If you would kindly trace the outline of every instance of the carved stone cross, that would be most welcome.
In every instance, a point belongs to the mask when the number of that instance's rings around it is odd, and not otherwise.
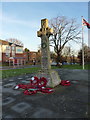
[[[53,31],[53,29],[49,28],[48,25],[48,19],[42,19],[41,22],[41,27],[40,31],[37,32],[38,37],[42,37],[44,35],[48,36],[52,35]]]
[[[41,53],[42,53],[41,57],[42,55],[41,60],[41,68],[44,70],[50,69],[51,68],[50,61],[50,56],[49,43],[49,38],[51,34],[52,36],[53,30],[52,29],[48,27],[48,19],[42,19],[41,22],[41,29],[37,32],[37,36],[40,37],[41,37]]]
[[[41,22],[41,29],[37,32],[37,36],[40,37],[41,37],[41,71],[39,73],[38,72],[36,76],[39,77],[45,77],[48,81],[47,86],[52,87],[54,87],[58,85],[59,83],[60,85],[61,79],[59,77],[58,73],[55,71],[51,69],[50,58],[49,42],[49,40],[50,35],[52,35],[53,31],[52,29],[48,27],[48,19],[42,19]]]

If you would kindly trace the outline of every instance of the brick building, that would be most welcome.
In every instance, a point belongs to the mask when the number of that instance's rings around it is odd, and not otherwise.
[[[8,64],[12,65],[10,64],[17,65],[28,63],[33,64],[34,60],[36,65],[37,64],[40,63],[41,59],[41,55],[40,51],[36,52],[35,51],[31,51],[25,52],[23,49],[23,45],[22,45],[15,43],[9,42],[4,40],[0,40],[0,62],[5,63],[10,63]]]
[[[8,62],[6,63],[13,63],[13,66],[15,64],[19,64],[17,65],[25,63],[25,58],[23,56],[23,46],[19,44],[10,42],[4,40],[0,40],[0,62],[4,63]]]
[[[6,47],[10,44],[6,41],[2,40],[0,40],[0,62],[3,62],[5,59],[6,62],[8,60],[6,56],[5,58],[5,54],[6,50],[5,51]],[[3,60],[3,59],[4,59],[4,60]]]
[[[38,52],[32,51],[26,52],[24,51],[23,55],[25,58],[26,62],[31,63],[29,64],[33,64],[34,61],[36,64],[40,63],[41,59],[41,54],[38,50]]]
[[[32,51],[30,51],[30,60],[32,63],[34,59],[36,62],[37,58],[37,54],[39,53]]]

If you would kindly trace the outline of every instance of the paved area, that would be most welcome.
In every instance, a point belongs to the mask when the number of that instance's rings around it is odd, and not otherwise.
[[[90,104],[89,102],[88,104],[88,82],[89,84],[88,77],[88,71],[86,70],[73,70],[61,69],[57,69],[61,79],[63,80],[67,80],[71,81],[71,86],[60,86],[60,85],[54,88],[55,92],[50,94],[46,94],[38,93],[34,95],[28,96],[29,95],[24,95],[22,90],[15,90],[13,89],[15,85],[22,82],[26,84],[27,83],[29,83],[30,77],[34,75],[33,74],[23,75],[18,76],[4,79],[2,81],[3,86],[2,87],[2,113],[3,119],[8,118],[88,118],[88,107]]]
[[[17,69],[28,68],[39,67],[41,66],[39,65],[24,65],[22,66],[18,65],[20,66],[0,66],[0,70],[4,70],[15,69]]]

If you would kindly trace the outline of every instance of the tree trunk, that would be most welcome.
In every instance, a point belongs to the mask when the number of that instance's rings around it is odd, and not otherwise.
[[[59,62],[60,64],[60,54],[58,52],[56,60],[57,64],[57,66],[60,66]]]

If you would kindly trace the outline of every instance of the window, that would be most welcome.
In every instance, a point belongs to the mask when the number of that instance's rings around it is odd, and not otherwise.
[[[6,55],[8,57],[10,57],[10,53],[7,52]]]
[[[33,53],[33,55],[36,55],[36,53]]]
[[[10,50],[10,46],[6,46],[6,50]]]
[[[16,52],[12,51],[12,57],[15,57],[15,53]]]
[[[14,45],[13,47],[12,45],[12,51],[16,50],[15,49]]]

